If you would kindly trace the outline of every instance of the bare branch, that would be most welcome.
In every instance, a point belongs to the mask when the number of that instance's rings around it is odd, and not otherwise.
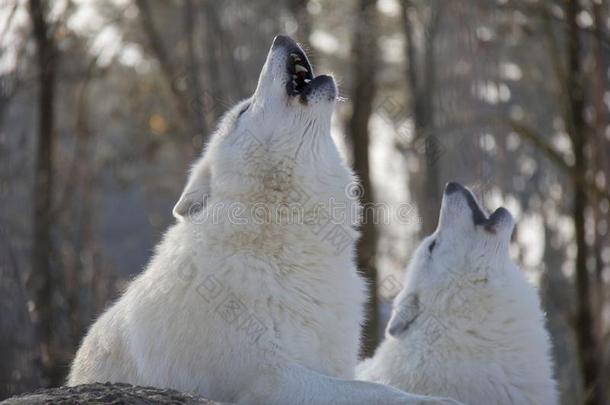
[[[194,19],[196,16],[193,0],[185,0],[183,12],[184,24],[184,33],[186,38],[189,86],[188,90],[193,101],[191,104],[191,110],[193,114],[193,122],[197,133],[205,139],[207,136],[207,124],[205,118],[204,111],[205,107],[203,94],[199,78],[200,69],[195,51],[195,28]]]
[[[141,21],[145,32],[148,38],[149,44],[156,57],[159,62],[162,72],[166,82],[169,87],[174,100],[177,111],[182,118],[187,122],[191,121],[188,104],[184,96],[179,90],[177,86],[172,84],[177,77],[177,72],[171,62],[168,54],[160,36],[159,35],[154,24],[150,8],[147,0],[135,0],[140,12]]]
[[[558,151],[550,144],[538,133],[532,128],[520,121],[514,120],[509,120],[509,125],[515,133],[528,140],[541,150],[556,164],[563,170],[567,170],[568,171],[572,169],[571,165],[559,151]]]
[[[88,87],[91,80],[97,67],[98,57],[95,57],[90,61],[83,79],[79,84],[77,91],[77,102],[76,121],[75,126],[77,135],[75,140],[74,155],[69,166],[68,175],[65,185],[59,199],[58,203],[54,206],[52,216],[57,217],[66,209],[73,196],[74,190],[77,184],[77,180],[80,174],[78,167],[80,161],[80,157],[84,155],[83,151],[85,132],[87,130],[85,125],[87,110],[87,102],[86,100]]]
[[[532,19],[542,18],[544,19],[553,20],[562,24],[563,29],[567,30],[568,28],[565,19],[551,12],[547,6],[547,2],[518,2],[513,0],[504,4],[499,4],[496,2],[489,2],[489,6],[496,10],[500,10],[511,11],[518,10],[522,11]],[[610,38],[606,33],[598,31],[593,27],[579,26],[578,28],[579,32],[592,36],[599,41],[606,48],[610,49]]]
[[[610,191],[604,189],[600,187],[594,182],[582,176],[576,176],[573,165],[566,160],[565,157],[550,144],[535,130],[522,122],[509,119],[508,124],[513,130],[517,134],[531,142],[535,146],[544,152],[546,156],[568,175],[577,182],[584,185],[589,193],[595,196],[610,200]]]
[[[0,38],[4,38],[10,28],[12,24],[12,21],[16,13],[19,3],[15,2],[8,15],[5,22],[3,23],[4,25],[3,29],[0,32]]]

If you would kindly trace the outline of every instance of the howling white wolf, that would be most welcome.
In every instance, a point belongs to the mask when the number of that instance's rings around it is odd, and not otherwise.
[[[416,393],[431,395],[446,395],[469,404],[526,405],[556,405],[558,400],[549,352],[550,342],[537,294],[516,265],[509,259],[509,244],[514,225],[512,217],[506,209],[500,208],[487,217],[470,191],[456,183],[448,183],[444,193],[438,229],[420,244],[406,272],[403,289],[396,298],[384,341],[373,358],[358,365],[357,378],[386,384]]]
[[[343,162],[330,136],[330,124],[337,91],[333,77],[323,75],[315,77],[303,49],[288,37],[278,36],[274,40],[253,96],[228,111],[199,161],[195,164],[183,194],[173,210],[179,221],[169,229],[144,273],[134,280],[119,300],[97,320],[85,338],[75,358],[69,377],[69,385],[108,381],[171,388],[229,402],[260,404],[373,404],[452,403],[456,402],[407,394],[394,388],[361,381],[350,381],[356,366],[365,289],[354,265],[358,201],[349,190],[355,178]]]

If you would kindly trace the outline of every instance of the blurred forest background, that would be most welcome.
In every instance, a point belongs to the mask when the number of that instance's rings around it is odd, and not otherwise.
[[[539,287],[553,339],[556,371],[564,404],[610,404],[610,213],[610,0],[260,0],[256,1],[166,0],[0,0],[0,398],[37,387],[62,384],[78,343],[94,318],[118,295],[126,281],[142,270],[164,231],[174,220],[170,212],[186,181],[186,172],[226,107],[251,94],[272,38],[278,33],[290,34],[304,44],[318,72],[332,72],[338,77],[342,99],[333,123],[333,135],[363,181],[365,202],[408,203],[414,208],[407,219],[396,223],[365,224],[359,250],[359,268],[372,282],[378,299],[369,306],[363,353],[371,354],[382,335],[390,301],[399,290],[405,264],[418,239],[435,228],[443,183],[454,179],[472,187],[490,209],[504,204],[519,221],[512,253]]]

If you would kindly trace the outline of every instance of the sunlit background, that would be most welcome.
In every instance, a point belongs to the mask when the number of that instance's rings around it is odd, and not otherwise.
[[[610,404],[610,237],[608,233],[610,192],[610,9],[608,0],[302,0],[214,1],[178,0],[38,1],[0,0],[0,360],[0,399],[19,392],[62,383],[75,349],[91,321],[118,295],[128,280],[143,269],[164,231],[174,220],[170,212],[186,181],[187,171],[227,107],[250,95],[272,39],[278,33],[290,34],[304,45],[317,72],[332,72],[339,82],[341,99],[333,123],[333,137],[366,186],[365,200],[388,207],[411,206],[394,220],[364,226],[359,261],[363,274],[376,280],[378,304],[369,309],[374,316],[365,327],[364,353],[371,353],[382,336],[390,301],[398,291],[409,256],[420,239],[435,228],[443,185],[451,179],[470,186],[490,210],[504,204],[518,220],[513,246],[514,257],[539,288],[552,336],[562,404]]]

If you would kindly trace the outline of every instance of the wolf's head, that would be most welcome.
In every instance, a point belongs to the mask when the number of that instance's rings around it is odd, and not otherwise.
[[[213,200],[236,201],[248,204],[257,203],[278,203],[285,199],[288,193],[298,194],[300,189],[305,189],[308,195],[342,196],[345,187],[351,180],[351,173],[344,164],[330,135],[330,127],[337,91],[334,79],[327,75],[314,76],[313,69],[301,47],[287,36],[277,36],[274,40],[260,75],[257,87],[252,97],[241,102],[226,114],[211,139],[202,158],[194,165],[187,185],[173,211],[175,216],[181,220],[204,209]]]
[[[406,338],[412,329],[425,329],[428,338],[433,339],[445,333],[447,328],[458,328],[465,333],[469,330],[473,332],[485,324],[486,317],[494,317],[498,305],[502,305],[502,298],[512,286],[512,280],[520,279],[519,271],[509,258],[509,244],[514,225],[513,218],[505,208],[499,208],[488,217],[470,191],[457,183],[448,183],[444,191],[438,229],[423,241],[417,249],[407,269],[404,288],[395,300],[392,316],[387,331],[390,336]],[[510,291],[506,297],[510,301],[509,295],[515,291]]]

